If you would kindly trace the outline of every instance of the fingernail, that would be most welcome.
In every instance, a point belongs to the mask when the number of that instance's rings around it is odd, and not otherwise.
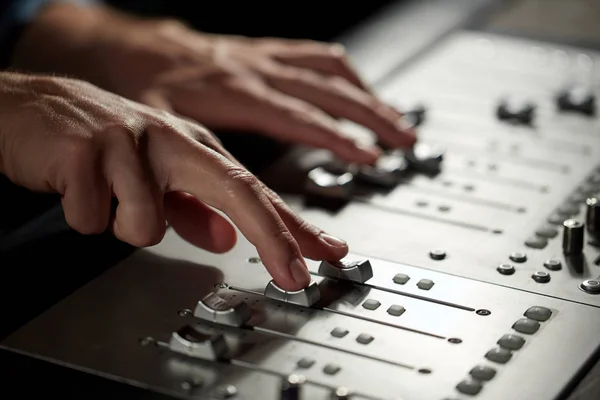
[[[292,276],[297,283],[302,285],[303,287],[307,285],[310,281],[310,277],[306,266],[300,259],[296,258],[291,262],[289,266]]]
[[[363,152],[376,159],[377,158],[381,155],[381,150],[380,148],[376,146],[368,145],[361,143],[356,143],[356,147]]]
[[[414,134],[414,124],[412,124],[406,117],[402,117],[397,120],[396,125],[397,129],[398,129],[404,132],[410,132]]]
[[[336,237],[330,235],[324,232],[323,232],[319,235],[321,239],[329,245],[335,248],[340,248],[347,247],[347,243],[343,240]]]

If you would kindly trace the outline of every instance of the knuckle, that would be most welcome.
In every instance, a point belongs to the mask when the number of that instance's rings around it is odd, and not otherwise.
[[[232,183],[234,187],[241,188],[252,191],[255,194],[260,191],[260,183],[257,178],[248,171],[241,167],[235,166],[228,168],[227,173],[227,179]]]
[[[69,136],[65,141],[63,148],[65,152],[65,163],[68,167],[77,171],[88,166],[95,161],[99,150],[97,145],[90,137],[74,136]]]
[[[333,43],[328,45],[328,49],[329,53],[333,60],[336,60],[340,62],[344,62],[347,58],[347,51],[345,47],[341,44],[337,43]]]

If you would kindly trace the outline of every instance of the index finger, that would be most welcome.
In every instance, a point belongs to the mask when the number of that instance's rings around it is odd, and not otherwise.
[[[242,167],[233,163],[225,156],[212,149],[190,139],[188,144],[169,153],[177,156],[167,157],[169,190],[187,192],[208,204],[224,212],[240,230],[245,237],[257,248],[259,255],[267,269],[277,284],[285,290],[298,290],[307,286],[310,282],[310,276],[299,246],[263,190],[260,183],[252,174]]]

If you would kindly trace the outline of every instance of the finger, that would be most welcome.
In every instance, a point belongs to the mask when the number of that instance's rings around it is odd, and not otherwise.
[[[314,260],[340,260],[348,254],[349,248],[347,243],[343,240],[328,234],[322,230],[304,220],[296,213],[272,190],[264,186],[264,190],[286,225],[297,241],[304,256]]]
[[[291,66],[311,69],[326,75],[337,76],[342,77],[357,87],[370,93],[372,92],[368,85],[364,82],[349,61],[345,48],[341,45],[337,44],[330,44],[307,41],[285,41],[282,45],[278,46],[272,55],[274,59]]]
[[[375,162],[381,153],[379,148],[366,146],[347,137],[339,128],[338,122],[319,109],[303,101],[274,90],[266,90],[261,93],[255,93],[255,101],[256,109],[252,120],[248,122],[257,130],[282,140],[329,150],[345,161],[352,163],[371,164]]]
[[[394,147],[412,147],[417,139],[414,130],[406,128],[406,124],[399,116],[397,112],[372,95],[352,85],[344,79],[337,77],[331,78],[323,77],[311,71],[295,68],[287,67],[285,68],[271,68],[267,73],[269,84],[280,91],[308,102],[334,116],[351,120],[372,130],[384,144]]]
[[[189,194],[181,192],[166,193],[164,199],[165,214],[170,226],[185,240],[196,246],[215,253],[223,253],[232,249],[236,243],[237,237],[235,228],[224,218],[205,204]]]
[[[114,194],[118,201],[113,226],[113,232],[119,239],[137,247],[145,247],[154,245],[160,242],[164,236],[166,228],[161,195],[150,170],[139,156],[139,150],[128,140],[115,140],[113,145],[107,152],[107,175],[112,186]]]
[[[111,194],[105,179],[101,174],[100,161],[98,155],[88,151],[82,152],[74,151],[69,155],[71,162],[66,162],[67,167],[64,176],[67,177],[62,195],[62,204],[66,221],[73,229],[83,234],[98,234],[103,232],[107,229],[110,217]]]
[[[277,284],[287,290],[297,290],[307,286],[310,280],[306,265],[296,241],[263,191],[257,179],[246,170],[230,161],[223,155],[207,147],[190,140],[186,145],[172,147],[168,153],[177,155],[168,160],[169,182],[169,190],[187,192],[211,206],[224,212],[256,248],[267,269]]]

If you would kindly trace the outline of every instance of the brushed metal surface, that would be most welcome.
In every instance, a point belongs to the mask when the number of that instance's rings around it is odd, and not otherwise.
[[[583,280],[600,277],[599,248],[586,241],[583,258],[566,258],[561,250],[561,232],[542,249],[528,248],[523,242],[567,201],[575,199],[580,212],[569,217],[584,218],[584,197],[600,190],[600,119],[557,113],[552,98],[566,83],[588,84],[599,95],[598,76],[590,66],[600,62],[600,55],[590,51],[479,33],[460,32],[449,37],[379,90],[383,96],[401,106],[422,103],[428,107],[426,122],[422,126],[422,142],[447,147],[442,173],[436,177],[412,176],[390,192],[366,192],[336,213],[305,205],[301,196],[289,195],[285,199],[308,220],[349,241],[355,259],[370,259],[374,276],[364,283],[344,284],[318,276],[319,263],[310,262],[310,269],[321,291],[321,300],[310,308],[267,299],[262,293],[270,279],[249,243],[242,239],[227,255],[214,255],[194,248],[170,231],[160,245],[139,252],[38,317],[4,341],[2,347],[182,398],[215,399],[223,385],[235,385],[237,393],[233,399],[277,399],[280,377],[295,372],[307,376],[306,399],[326,399],[332,389],[343,385],[360,394],[356,399],[556,399],[600,349],[600,296],[586,293],[578,287]],[[198,329],[223,333],[230,348],[229,360],[217,363],[187,358],[164,348],[172,332],[187,324],[198,324]],[[248,325],[240,328],[204,323],[189,316],[198,301],[213,290],[223,297],[246,300],[254,313]],[[534,128],[515,127],[495,120],[495,105],[508,94],[532,100],[537,106]],[[305,171],[325,158],[321,153],[299,151],[276,168],[281,178],[302,188]],[[461,394],[455,388],[477,364],[492,366],[498,371],[476,396]],[[504,334],[521,334],[527,340],[505,365],[484,358]],[[511,326],[533,305],[551,309],[552,315],[533,335],[517,333]],[[348,132],[363,140],[372,140],[367,132],[348,124]],[[537,270],[550,273],[550,282],[540,283],[531,277]],[[562,269],[554,271],[543,267],[547,259],[561,260]],[[508,262],[517,272],[503,276],[495,269]],[[524,263],[510,260],[515,251],[527,254]],[[386,311],[392,306],[402,306],[405,310],[398,317]],[[442,259],[431,258],[430,251],[442,249],[447,255]],[[315,360],[309,368],[299,368],[297,363],[304,358]],[[393,282],[397,273],[410,277],[403,285]],[[418,287],[421,279],[434,282],[428,290]],[[378,302],[375,310],[362,306],[367,299]],[[336,327],[348,332],[340,338],[330,334]],[[326,373],[329,363],[340,368],[334,375]]]

